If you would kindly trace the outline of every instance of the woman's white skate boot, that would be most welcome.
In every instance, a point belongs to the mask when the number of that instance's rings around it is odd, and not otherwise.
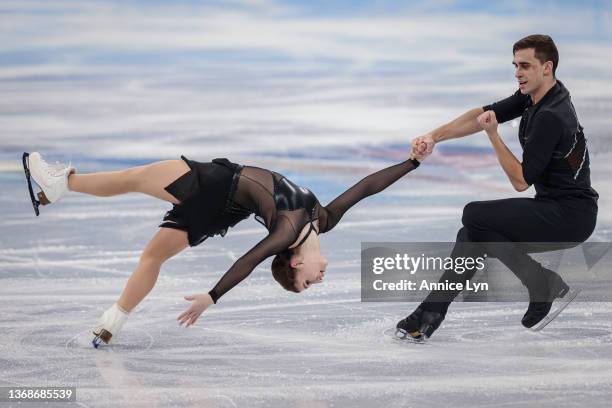
[[[111,338],[116,336],[121,329],[130,314],[115,303],[114,305],[104,312],[93,331],[94,337],[92,344],[97,349],[102,341],[107,344],[110,342]]]
[[[44,205],[56,202],[62,198],[68,190],[68,176],[76,172],[74,168],[68,165],[62,163],[48,164],[37,151],[30,154],[24,153],[23,162],[27,180],[31,190],[30,176],[40,188],[42,191],[37,194],[38,200],[37,204]],[[32,197],[33,201],[36,198]]]

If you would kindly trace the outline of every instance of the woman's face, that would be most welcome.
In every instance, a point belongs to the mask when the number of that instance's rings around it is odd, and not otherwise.
[[[325,272],[327,265],[327,259],[321,254],[319,249],[315,247],[315,249],[302,251],[299,255],[294,255],[291,262],[293,267],[297,270],[295,275],[296,289],[299,293],[307,289],[313,284],[319,283],[323,281]]]

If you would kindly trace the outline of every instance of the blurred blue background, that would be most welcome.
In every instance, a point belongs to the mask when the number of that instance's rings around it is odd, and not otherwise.
[[[354,166],[361,166],[361,174],[406,156],[409,140],[476,106],[481,106],[510,95],[517,88],[511,63],[513,42],[531,33],[547,33],[554,38],[561,53],[557,75],[568,87],[589,140],[594,186],[602,193],[600,222],[609,222],[608,179],[612,174],[610,146],[612,83],[612,2],[530,1],[501,2],[457,1],[285,1],[263,0],[208,1],[67,1],[3,1],[0,5],[0,171],[20,173],[20,152],[39,150],[53,159],[71,161],[82,171],[118,168],[184,155],[202,162],[220,156],[270,167],[304,178],[341,173],[354,174]],[[442,144],[417,174],[432,183],[419,187],[435,207],[450,189],[456,189],[456,206],[478,197],[493,198],[515,194],[498,165],[487,138],[482,134]],[[500,132],[509,146],[519,155],[515,122],[504,124]],[[304,180],[319,186],[317,193],[322,195],[329,185],[318,180]]]

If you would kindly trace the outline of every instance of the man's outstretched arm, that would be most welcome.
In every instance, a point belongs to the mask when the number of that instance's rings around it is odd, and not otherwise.
[[[413,152],[417,158],[422,159],[431,153],[435,144],[442,141],[462,137],[476,133],[483,130],[477,120],[478,116],[485,111],[480,107],[469,110],[455,119],[441,126],[426,134],[413,139],[412,144]]]
[[[483,130],[477,120],[478,116],[484,112],[482,107],[469,110],[450,122],[439,127],[430,132],[434,142],[437,143],[441,141],[462,137],[476,133]]]
[[[471,109],[455,119],[422,136],[415,138],[412,143],[413,155],[418,159],[422,159],[432,152],[435,144],[439,142],[473,134],[483,130],[482,126],[478,123],[477,118],[485,111],[491,110],[495,112],[498,122],[502,123],[520,116],[524,109],[526,100],[530,96],[521,94],[521,91],[517,91],[509,97],[487,106]]]

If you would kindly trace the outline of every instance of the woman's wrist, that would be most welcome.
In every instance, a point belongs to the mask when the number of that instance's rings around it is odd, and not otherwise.
[[[411,154],[409,160],[408,158],[409,163],[410,161],[414,167],[415,168],[419,167],[420,163],[420,161],[415,157]]]
[[[206,293],[209,296],[211,304],[216,304],[219,297],[214,289],[213,289]]]

